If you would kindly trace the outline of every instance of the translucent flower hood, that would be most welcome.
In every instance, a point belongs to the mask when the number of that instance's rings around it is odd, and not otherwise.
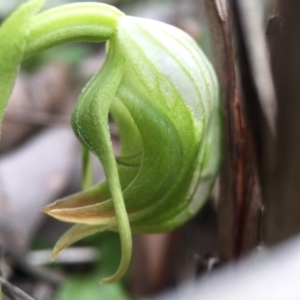
[[[196,43],[190,36],[175,27],[156,21],[127,16],[112,6],[96,3],[80,3],[63,6],[39,13],[43,0],[32,0],[19,8],[0,28],[0,121],[3,116],[20,63],[26,58],[51,47],[69,42],[84,41],[98,42],[107,41],[107,56],[104,64],[83,90],[72,116],[72,128],[83,146],[83,191],[60,200],[44,208],[45,212],[60,220],[77,224],[61,237],[54,249],[53,258],[68,245],[86,236],[105,230],[119,231],[121,240],[122,252],[120,267],[113,276],[102,281],[106,283],[114,282],[123,276],[129,264],[132,250],[132,232],[141,233],[161,232],[174,229],[193,217],[205,203],[217,175],[220,158],[220,140],[221,134],[218,85],[213,68]],[[91,187],[89,152],[96,154],[103,166],[106,176],[105,181]],[[109,112],[118,127],[121,143],[121,155],[116,157],[113,153],[108,124]]]

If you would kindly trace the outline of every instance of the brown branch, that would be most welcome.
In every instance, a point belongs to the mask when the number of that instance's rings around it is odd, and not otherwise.
[[[257,164],[260,185],[264,199],[271,198],[274,175],[275,155],[275,143],[276,105],[276,100],[268,56],[266,51],[267,49],[262,22],[260,18],[258,3],[251,1],[231,0],[236,32],[237,47],[239,56],[239,64],[241,84],[247,121],[250,131],[250,140],[253,135],[253,147],[254,153],[253,158]],[[251,201],[256,209],[256,215],[254,219],[252,217],[248,220],[259,220],[260,208],[260,195],[254,192],[253,198]]]
[[[295,0],[286,1],[280,0],[277,4],[275,15],[269,22],[268,34],[270,46],[271,58],[278,101],[278,122],[277,127],[278,133],[277,158],[274,183],[271,196],[267,199],[266,222],[266,240],[268,244],[273,244],[281,241],[299,232],[300,230],[300,162],[299,158],[300,148],[300,86],[299,82],[300,74],[300,37],[299,33],[300,29],[300,20],[299,16],[300,6],[300,2]]]
[[[240,93],[236,81],[235,66],[233,56],[231,30],[227,8],[224,1],[214,0],[204,0],[207,12],[210,27],[215,64],[221,87],[223,106],[224,127],[223,160],[221,175],[220,199],[218,204],[220,247],[221,254],[226,261],[235,258],[243,252],[247,252],[256,245],[257,240],[250,243],[250,240],[244,241],[245,233],[252,231],[257,232],[257,223],[254,215],[258,215],[259,207],[251,204],[252,200],[253,190],[250,183],[256,175],[254,164],[254,157],[252,138],[247,129],[244,118],[242,109]]]

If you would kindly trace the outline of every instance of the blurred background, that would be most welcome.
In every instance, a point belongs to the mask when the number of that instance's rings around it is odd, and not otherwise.
[[[283,266],[292,260],[298,266],[300,245],[294,241],[289,246],[269,255],[266,249],[296,236],[300,229],[299,179],[300,168],[298,156],[300,149],[299,89],[298,84],[300,36],[297,15],[300,11],[298,1],[270,0],[259,1],[187,0],[112,0],[103,2],[114,5],[127,14],[154,19],[172,24],[186,31],[197,41],[216,68],[220,82],[224,124],[223,161],[219,179],[207,204],[192,221],[175,231],[163,234],[134,236],[134,253],[131,267],[126,277],[113,285],[99,285],[99,279],[112,274],[119,264],[120,248],[118,234],[102,233],[87,238],[66,249],[54,262],[49,261],[53,246],[70,225],[52,219],[40,211],[42,207],[62,197],[80,191],[81,156],[79,144],[70,128],[70,117],[82,87],[101,66],[105,58],[104,44],[79,43],[61,46],[24,61],[4,118],[0,149],[0,262],[1,280],[6,299],[55,299],[59,300],[130,299],[246,299],[250,288],[262,286],[250,299],[300,299],[300,290],[292,284],[288,290],[295,293],[274,296],[266,294],[268,289],[274,291],[275,280],[268,285],[266,279],[272,277],[280,260]],[[24,1],[16,0],[12,1],[0,0],[0,22]],[[252,260],[238,269],[231,267],[250,253],[260,255],[253,268]],[[95,183],[105,178],[97,158],[93,158]],[[110,127],[114,149],[118,153],[119,143],[116,126],[111,122]],[[287,276],[299,275],[300,266],[292,272],[283,270],[279,282],[284,286]],[[47,0],[47,8],[74,2],[70,0]],[[212,285],[207,287],[211,274],[218,274]],[[257,278],[264,266],[267,270],[265,277]],[[237,292],[235,296],[228,291],[229,284]],[[229,265],[233,276],[225,272]],[[235,287],[235,277],[241,279]],[[219,288],[220,294],[213,294]],[[173,291],[169,296],[166,291]]]

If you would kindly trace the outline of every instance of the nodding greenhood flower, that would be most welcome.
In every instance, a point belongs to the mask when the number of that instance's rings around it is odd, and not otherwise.
[[[53,254],[53,258],[67,246],[84,237],[104,230],[119,231],[121,240],[122,256],[119,268],[113,276],[102,281],[108,283],[116,281],[124,274],[130,261],[132,249],[131,233],[150,233],[167,231],[176,228],[194,216],[202,206],[208,196],[217,174],[220,157],[220,120],[217,79],[212,66],[192,38],[181,30],[169,25],[156,21],[126,16],[114,7],[95,3],[80,3],[62,6],[37,14],[43,0],[32,0],[18,9],[2,26],[0,32],[0,116],[1,120],[19,65],[23,59],[56,45],[76,41],[107,42],[107,55],[104,65],[85,87],[72,116],[72,128],[83,146],[83,191],[60,200],[44,208],[45,212],[62,221],[76,223],[56,244]],[[95,186],[91,185],[91,170],[89,159],[89,152],[96,154],[103,166],[107,179]],[[121,142],[121,155],[114,157],[108,124],[110,112],[118,128]]]

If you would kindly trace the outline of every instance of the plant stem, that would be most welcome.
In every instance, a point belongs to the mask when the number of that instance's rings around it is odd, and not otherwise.
[[[123,17],[123,13],[111,6],[97,3],[75,3],[48,10],[35,16],[30,26],[30,36],[27,41],[27,46],[24,54],[24,58],[27,58],[51,47],[69,42],[81,41],[98,42],[107,41],[115,31],[117,26],[119,17]]]
[[[91,156],[89,151],[83,144],[82,147],[82,175],[81,184],[82,190],[85,190],[93,186],[93,171],[92,167]]]

